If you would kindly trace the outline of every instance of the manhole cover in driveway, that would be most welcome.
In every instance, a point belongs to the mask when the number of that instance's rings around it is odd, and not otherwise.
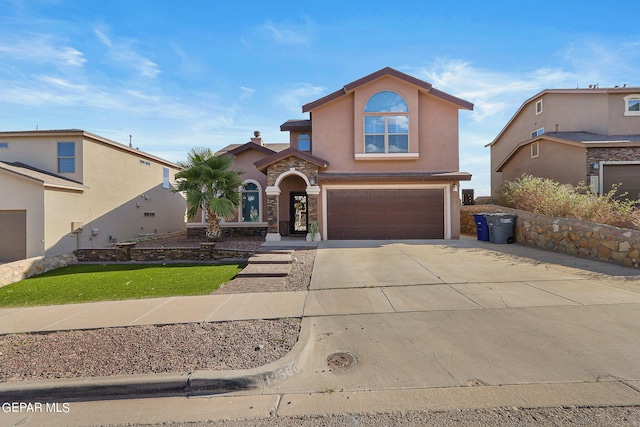
[[[343,352],[337,352],[329,355],[327,359],[328,365],[334,368],[349,369],[357,364],[357,360],[355,356],[349,353]]]

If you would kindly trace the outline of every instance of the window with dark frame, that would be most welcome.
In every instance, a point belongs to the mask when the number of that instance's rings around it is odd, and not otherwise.
[[[58,166],[58,173],[75,173],[75,142],[58,142],[57,148]]]

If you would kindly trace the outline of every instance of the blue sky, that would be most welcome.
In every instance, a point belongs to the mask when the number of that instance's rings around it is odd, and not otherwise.
[[[0,131],[79,128],[127,144],[131,134],[134,146],[172,161],[183,160],[191,147],[206,146],[216,150],[230,143],[247,143],[254,130],[260,130],[266,142],[287,142],[287,135],[278,129],[286,119],[305,118],[300,107],[386,65],[429,82],[436,88],[474,103],[476,110],[460,112],[460,169],[475,175],[464,188],[475,188],[477,196],[489,194],[489,149],[483,146],[492,141],[523,101],[546,88],[576,88],[598,83],[601,87],[620,85],[640,86],[640,35],[637,22],[640,11],[639,1],[446,1],[350,1],[294,2],[275,1],[249,2],[138,0],[116,1],[0,0]]]

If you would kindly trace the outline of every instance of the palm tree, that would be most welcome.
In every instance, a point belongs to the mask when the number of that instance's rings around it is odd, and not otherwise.
[[[178,185],[175,192],[185,192],[188,207],[187,214],[190,219],[194,218],[199,208],[204,208],[207,218],[207,226],[206,233],[207,237],[217,240],[221,238],[220,218],[231,218],[236,211],[239,203],[239,194],[238,189],[243,183],[239,176],[245,172],[231,170],[234,158],[228,154],[217,156],[208,148],[194,148],[188,153],[187,162],[177,162],[181,169],[176,175]]]

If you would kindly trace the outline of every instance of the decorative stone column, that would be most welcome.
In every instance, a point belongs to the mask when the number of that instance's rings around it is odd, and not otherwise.
[[[265,190],[267,197],[267,217],[268,227],[265,239],[267,241],[280,241],[281,237],[279,230],[278,199],[281,192],[280,187],[268,186]]]
[[[308,220],[309,224],[313,221],[319,222],[318,207],[318,202],[320,190],[320,187],[315,185],[309,185],[306,190],[308,200],[307,201]],[[318,235],[321,237],[320,229],[318,229]]]

